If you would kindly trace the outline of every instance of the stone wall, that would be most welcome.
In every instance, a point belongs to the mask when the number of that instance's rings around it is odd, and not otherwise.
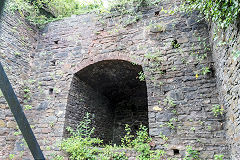
[[[32,99],[27,96],[29,93],[24,92],[24,89],[31,89],[31,61],[32,61],[36,43],[37,39],[37,32],[34,27],[30,26],[19,14],[15,14],[11,13],[5,9],[1,21],[2,28],[1,32],[0,43],[0,60],[10,81],[19,100],[22,106],[27,105],[31,105]],[[17,126],[14,118],[1,92],[0,94],[0,155],[0,159],[4,159],[9,156],[10,153],[14,154],[17,153],[20,155],[24,147],[23,144],[24,144],[22,136],[13,135],[18,133]],[[31,125],[33,125],[31,112],[25,111],[27,117]]]
[[[36,89],[35,93],[39,97],[33,102],[37,105],[45,102],[49,105],[39,112],[35,123],[39,123],[39,136],[44,136],[46,143],[42,146],[52,146],[55,142],[57,138],[61,138],[64,127],[64,118],[68,97],[68,93],[73,75],[88,66],[92,64],[106,60],[123,60],[136,63],[142,66],[146,77],[148,100],[149,133],[154,138],[155,148],[165,148],[168,152],[168,156],[184,157],[185,145],[191,145],[201,152],[201,156],[205,159],[212,159],[214,154],[223,153],[228,159],[228,147],[225,140],[225,129],[224,116],[216,117],[212,113],[211,109],[214,104],[219,104],[218,97],[218,93],[216,89],[216,80],[213,72],[212,63],[211,52],[207,49],[209,44],[208,33],[208,28],[204,21],[197,22],[197,13],[190,15],[181,14],[173,15],[169,15],[162,12],[158,14],[159,8],[148,8],[144,15],[142,20],[134,24],[124,27],[120,25],[117,18],[106,17],[100,20],[94,15],[88,15],[76,16],[48,24],[41,33],[38,47],[34,62],[36,67],[34,69],[36,82],[40,83],[40,89]],[[49,130],[43,133],[41,131],[48,125],[43,125],[50,116],[54,122],[54,126],[59,130]],[[211,72],[203,76],[200,72],[202,67],[206,66],[210,68]],[[167,142],[161,139],[160,132],[170,138]],[[53,88],[53,94],[49,95],[49,88]],[[174,156],[174,150],[179,150],[179,154]],[[161,5],[164,7],[169,6],[170,2]],[[44,150],[46,156],[52,152]],[[174,43],[179,44],[180,48],[174,47]],[[206,58],[201,58],[206,52],[207,54]],[[52,111],[50,115],[46,114],[48,110]],[[198,71],[198,77],[195,76]],[[167,147],[163,144],[169,144]],[[162,27],[165,29],[158,29]]]
[[[59,148],[55,145],[64,135],[65,126],[71,122],[69,117],[76,118],[70,114],[70,103],[80,101],[71,101],[71,95],[86,90],[89,95],[100,98],[99,101],[104,102],[105,109],[109,105],[105,99],[106,95],[98,96],[95,88],[88,83],[93,79],[89,78],[85,82],[85,88],[75,90],[74,85],[83,83],[77,81],[82,78],[76,75],[93,64],[95,64],[110,60],[131,62],[141,67],[144,74],[135,75],[135,83],[141,75],[145,77],[148,105],[148,120],[149,132],[152,138],[155,149],[165,149],[169,157],[184,157],[186,145],[190,145],[199,151],[202,159],[213,159],[214,154],[225,154],[225,159],[229,159],[228,146],[226,140],[225,130],[229,125],[225,125],[225,115],[215,117],[211,110],[213,105],[219,104],[219,93],[216,84],[215,70],[213,66],[212,53],[210,49],[208,25],[203,21],[199,21],[198,12],[191,15],[180,13],[173,15],[164,12],[160,12],[162,7],[166,9],[173,4],[178,5],[176,1],[163,2],[157,7],[151,7],[143,9],[143,18],[137,22],[124,27],[119,21],[120,17],[107,16],[102,18],[93,14],[76,16],[50,23],[40,31],[36,50],[23,53],[35,53],[29,54],[29,59],[24,59],[17,64],[27,61],[25,73],[29,73],[25,80],[31,80],[31,98],[29,102],[34,107],[26,113],[30,121],[35,126],[33,130],[46,157],[50,158],[52,153],[58,152]],[[20,65],[13,73],[18,74],[17,78],[10,78],[12,83],[18,85],[14,79],[20,80],[23,75],[20,69],[24,68]],[[5,127],[5,115],[3,126],[6,130],[1,137],[5,142],[12,132]],[[4,36],[5,44],[15,38],[9,36]],[[90,101],[83,102],[87,106],[97,106]],[[162,134],[168,137],[168,141],[162,140]],[[208,66],[210,73],[202,72]],[[4,152],[3,157],[8,157],[9,152]],[[218,70],[216,70],[217,77],[221,77]],[[104,82],[96,78],[95,82]],[[84,84],[75,86],[81,88]],[[120,67],[116,65],[116,71]],[[147,113],[143,109],[143,115]],[[8,149],[11,153],[13,148]],[[11,57],[9,53],[6,57]],[[27,154],[25,157],[31,158]],[[146,124],[146,115],[144,120]]]
[[[239,97],[240,93],[239,91],[240,83],[239,85],[240,80],[239,73],[240,70],[239,65],[239,56],[237,59],[236,53],[240,48],[239,42],[240,42],[239,28],[237,24],[230,27],[225,31],[216,31],[216,27],[213,23],[211,26],[211,34],[213,53],[213,59],[215,63],[216,72],[219,97],[221,104],[224,108],[227,114],[226,117],[226,127],[227,141],[231,149],[231,159],[235,160],[240,159],[240,105],[239,107],[240,102]]]
[[[74,77],[72,82],[70,91],[69,92],[67,109],[66,110],[66,117],[65,115],[66,120],[65,129],[69,126],[73,128],[74,129],[76,129],[80,122],[81,121],[83,121],[85,116],[89,113],[91,114],[89,118],[93,121],[92,122],[91,127],[95,127],[95,135],[100,138],[104,140],[104,142],[106,142],[111,141],[113,134],[112,129],[113,121],[113,116],[111,107],[108,99],[99,92],[97,92],[90,86],[85,82],[81,81],[78,77]],[[68,134],[68,132],[65,133]]]

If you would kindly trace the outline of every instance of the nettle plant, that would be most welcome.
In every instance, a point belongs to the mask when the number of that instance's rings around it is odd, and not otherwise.
[[[199,156],[200,154],[198,151],[193,149],[192,146],[187,146],[186,149],[186,154],[184,158],[184,160],[200,160]]]
[[[104,160],[110,160],[108,159],[117,160],[123,160],[128,159],[125,152],[122,152],[122,150],[135,150],[138,154],[137,159],[142,160],[157,160],[166,158],[165,151],[161,150],[151,150],[151,146],[149,144],[152,140],[148,134],[148,129],[144,126],[140,126],[138,132],[137,130],[136,135],[132,135],[131,127],[128,125],[125,126],[125,130],[126,134],[121,140],[122,144],[120,146],[114,145],[102,145],[103,141],[98,138],[92,138],[94,132],[94,128],[90,127],[91,121],[91,117],[89,113],[87,113],[83,121],[82,120],[75,130],[67,126],[67,131],[70,131],[71,137],[65,139],[61,142],[60,147],[62,150],[68,153],[71,159],[76,159],[83,160],[88,159],[95,160],[99,159]],[[55,159],[62,159],[63,157],[59,155],[55,155]],[[121,150],[121,153],[118,151]]]

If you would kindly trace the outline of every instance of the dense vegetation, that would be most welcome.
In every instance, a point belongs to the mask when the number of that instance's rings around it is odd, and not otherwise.
[[[174,158],[168,158],[166,151],[158,149],[159,150],[154,150],[151,148],[152,138],[148,135],[148,130],[145,126],[141,126],[134,136],[129,125],[125,125],[125,136],[121,140],[122,144],[119,146],[115,145],[108,144],[110,145],[103,145],[101,139],[92,137],[94,133],[94,128],[91,127],[91,116],[88,112],[82,121],[81,121],[77,128],[73,129],[67,126],[67,130],[71,135],[70,137],[63,140],[60,145],[61,149],[69,154],[69,158],[73,160],[77,159],[80,160],[84,160],[88,159],[95,160],[99,159],[104,160],[127,160],[128,158],[126,154],[129,150],[131,152],[133,151],[139,154],[135,157],[139,160],[174,160]],[[189,144],[186,148],[186,152],[185,156],[183,160],[200,160],[200,155],[199,151],[195,150]],[[224,155],[220,154],[214,155],[214,160],[223,160]],[[63,160],[65,157],[58,155],[53,155],[55,160]],[[159,134],[163,141],[168,141],[168,137],[162,134]]]
[[[130,150],[134,150],[139,153],[138,159],[143,160],[152,159],[152,160],[156,159],[161,159],[165,157],[165,152],[162,150],[152,150],[149,144],[152,140],[148,134],[147,128],[143,126],[140,127],[135,136],[131,134],[131,130],[128,124],[125,128],[126,134],[121,140],[122,144],[121,146],[113,145],[103,145],[101,139],[97,138],[91,138],[94,132],[94,128],[90,127],[91,123],[91,116],[87,113],[83,121],[81,121],[76,130],[69,127],[67,129],[72,136],[62,141],[61,145],[61,149],[65,151],[70,154],[70,159],[77,159],[82,160],[89,159],[93,160],[98,159],[107,160],[111,159],[118,160],[128,160],[127,156],[125,155],[125,151]],[[59,156],[55,156],[56,159],[61,159],[64,157]]]
[[[161,0],[121,0],[109,1],[107,7],[102,0],[92,0],[90,1],[82,0],[24,0],[11,0],[10,6],[11,11],[17,11],[32,23],[39,25],[45,24],[51,21],[59,19],[73,15],[77,15],[95,11],[98,13],[109,12],[113,7],[119,11],[123,14],[133,15],[132,8],[134,5],[135,10],[141,6],[148,5],[153,5],[158,4]],[[239,0],[184,0],[183,3],[184,9],[188,11],[198,10],[204,15],[206,19],[214,22],[221,28],[226,28],[231,24],[237,21],[239,17],[240,7]],[[128,9],[125,7],[128,6]]]
[[[240,6],[239,0],[186,0],[184,3],[188,5],[184,5],[187,10],[189,11],[198,10],[204,15],[207,20],[210,20],[214,22],[218,25],[219,28],[225,28],[229,26],[231,24],[235,23],[238,19],[239,18]]]
[[[132,16],[138,15],[133,8],[137,8],[141,6],[157,4],[160,0],[122,0],[110,1],[105,6],[102,0],[47,0],[11,0],[10,5],[10,11],[18,11],[19,13],[33,24],[40,26],[52,21],[56,20],[73,15],[78,15],[87,13],[92,12],[99,14],[105,13],[109,13],[111,9],[117,10],[122,14],[128,14]],[[127,6],[124,4],[128,4]]]
[[[82,160],[89,159],[94,160],[98,159],[105,160],[127,160],[128,158],[125,152],[130,151],[134,151],[138,153],[137,159],[142,160],[160,160],[167,159],[166,151],[162,150],[151,150],[151,146],[149,144],[152,140],[148,134],[148,130],[145,126],[141,126],[135,135],[132,134],[130,126],[126,124],[125,131],[125,136],[121,140],[122,144],[120,146],[114,145],[103,145],[101,139],[97,138],[91,138],[94,132],[94,128],[90,127],[91,123],[91,119],[90,114],[87,113],[83,121],[81,121],[76,130],[69,127],[66,129],[71,133],[71,137],[64,139],[60,145],[61,149],[66,152],[70,154],[70,159],[75,159]],[[187,153],[184,160],[199,160],[199,151],[193,150],[191,146],[187,146]],[[60,160],[64,157],[55,154],[55,159]],[[165,136],[161,135],[162,139],[166,141],[169,139]]]
[[[42,25],[55,20],[60,19],[64,17],[68,17],[74,14],[81,14],[89,12],[101,7],[102,7],[102,1],[100,0],[89,1],[77,0],[26,0],[11,0],[10,3],[10,10],[13,11],[17,11],[24,17],[32,23],[36,25]]]

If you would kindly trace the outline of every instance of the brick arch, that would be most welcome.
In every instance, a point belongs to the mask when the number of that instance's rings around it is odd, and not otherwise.
[[[143,58],[134,58],[133,56],[121,53],[117,54],[101,54],[89,57],[90,58],[84,59],[79,63],[75,65],[77,66],[73,68],[73,73],[76,73],[86,67],[90,65],[101,61],[108,60],[122,60],[130,62],[135,63],[138,65],[142,65],[143,63]]]

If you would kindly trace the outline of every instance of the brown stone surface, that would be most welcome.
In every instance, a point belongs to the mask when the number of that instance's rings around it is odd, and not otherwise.
[[[17,127],[17,123],[13,121],[9,121],[8,123],[7,121],[7,127],[10,128],[16,129]]]

